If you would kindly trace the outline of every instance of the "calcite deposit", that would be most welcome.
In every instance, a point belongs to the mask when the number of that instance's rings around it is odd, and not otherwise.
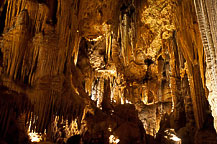
[[[217,3],[213,0],[96,0],[1,0],[0,5],[0,143],[9,144],[13,143],[20,144],[36,142],[43,143],[76,144],[74,143],[95,144],[159,144],[163,143],[180,144],[200,144],[208,143],[213,144],[217,143],[217,103],[216,98],[217,94],[216,57],[216,9]]]

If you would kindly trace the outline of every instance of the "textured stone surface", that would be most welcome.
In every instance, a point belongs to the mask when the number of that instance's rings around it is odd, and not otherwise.
[[[207,63],[206,72],[206,84],[209,91],[208,99],[211,106],[212,112],[212,114],[214,118],[214,122],[216,131],[217,131],[217,109],[216,102],[217,96],[217,92],[216,67],[216,43],[217,45],[216,36],[216,11],[217,5],[216,1],[210,0],[206,1],[200,0],[194,0],[196,10],[200,28],[204,49],[206,56],[206,65]]]
[[[207,115],[207,114],[204,110],[208,109],[208,105],[206,99],[205,93],[206,87],[204,87],[205,80],[204,77],[205,73],[203,72],[205,71],[204,66],[204,57],[203,46],[201,40],[198,23],[197,22],[196,13],[194,10],[194,5],[193,1],[182,1],[177,3],[178,5],[176,12],[176,14],[180,16],[176,17],[175,21],[177,29],[177,44],[180,48],[187,63],[187,72],[190,85],[190,90],[192,99],[195,118],[197,126],[197,127],[202,128]]]
[[[31,108],[20,108],[25,112],[27,125],[31,123],[30,130],[41,132],[47,131],[49,140],[57,142],[54,138],[66,140],[66,136],[51,136],[67,128],[66,123],[76,119],[81,136],[88,142],[97,143],[108,143],[108,137],[112,134],[120,139],[122,143],[138,143],[145,142],[150,143],[154,141],[153,136],[157,135],[156,143],[165,142],[172,143],[165,131],[169,129],[174,129],[177,135],[191,143],[204,134],[204,141],[214,142],[214,139],[208,139],[206,134],[216,135],[213,131],[212,122],[207,124],[210,113],[207,101],[207,95],[215,117],[215,104],[214,97],[215,77],[214,73],[215,68],[210,65],[215,62],[211,57],[215,57],[214,44],[206,45],[206,41],[214,39],[215,32],[211,27],[215,27],[215,22],[210,22],[210,27],[204,30],[204,25],[214,17],[213,9],[209,4],[206,16],[200,13],[200,8],[215,1],[199,3],[200,1],[195,0],[196,12],[193,0],[135,0],[116,1],[108,0],[64,0],[9,0],[0,2],[0,56],[1,84],[8,88],[12,95],[22,94],[26,97]],[[58,131],[53,130],[52,125],[58,115],[63,121]],[[15,98],[11,96],[10,101],[17,101],[16,105],[22,104]],[[6,118],[0,122],[8,123],[10,119]],[[196,13],[197,11],[200,26],[201,34],[197,20]],[[201,38],[205,44],[203,49]],[[7,131],[7,127],[3,127],[3,131]],[[0,113],[3,118],[6,113]],[[16,115],[22,115],[18,111]],[[205,38],[210,35],[214,37]]]

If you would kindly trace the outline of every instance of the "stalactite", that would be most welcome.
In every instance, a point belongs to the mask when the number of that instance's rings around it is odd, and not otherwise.
[[[128,19],[127,14],[123,14],[123,19],[122,21],[121,19],[122,23],[120,27],[121,31],[121,53],[123,57],[124,61],[124,64],[127,65],[128,65],[129,60],[128,53],[128,49],[129,51],[128,46]]]
[[[182,93],[185,97],[184,101],[185,105],[186,121],[188,123],[189,123],[194,126],[194,121],[195,121],[193,113],[192,100],[190,94],[190,88],[187,75],[185,72],[183,79],[182,77],[182,91],[183,91]]]
[[[133,58],[134,62],[135,60],[135,56],[136,58],[135,53],[135,42],[136,44],[135,36],[136,38],[135,33],[136,30],[135,25],[135,21],[131,20],[129,32],[130,42],[131,48],[130,52],[131,51]],[[133,19],[135,17],[131,18]]]
[[[108,58],[108,61],[110,61],[111,53],[112,37],[112,32],[108,32],[106,35],[106,54]]]
[[[109,42],[108,53],[108,59],[109,61],[111,56],[111,52],[112,40],[112,33],[109,38]]]
[[[75,40],[73,41],[75,41],[72,55],[74,58],[74,63],[76,66],[77,62],[79,49],[79,45],[81,38],[80,39],[78,32],[76,36],[75,35]]]
[[[180,90],[181,88],[181,84],[180,67],[180,59],[179,55],[180,51],[178,47],[176,42],[176,38],[174,34],[174,40],[172,41],[172,45],[168,46],[169,47],[170,59],[170,64],[171,74],[170,78],[171,88],[174,105],[174,113],[175,129],[178,129],[185,125],[185,124],[182,119],[183,118],[184,108],[184,99]],[[181,122],[183,123],[180,123]]]
[[[3,138],[6,136],[7,136],[8,132],[12,130],[11,125],[14,124],[16,119],[27,112],[32,110],[31,107],[31,103],[25,94],[21,93],[18,93],[7,88],[1,85],[0,88],[0,99],[1,97],[0,104],[0,137]],[[14,107],[11,107],[12,106]]]

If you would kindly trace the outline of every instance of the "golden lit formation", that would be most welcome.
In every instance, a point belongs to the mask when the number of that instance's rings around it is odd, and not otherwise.
[[[113,135],[110,135],[109,139],[109,143],[112,144],[118,144],[120,140]]]
[[[42,138],[41,134],[39,134],[35,132],[29,132],[28,134],[30,138],[31,142],[39,142],[43,139]]]
[[[217,21],[217,0],[0,0],[0,144],[29,144],[33,143],[56,144],[180,144],[217,144]]]

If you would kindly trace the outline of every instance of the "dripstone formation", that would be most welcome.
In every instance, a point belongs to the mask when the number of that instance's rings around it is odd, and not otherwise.
[[[216,30],[217,24],[217,2],[213,0],[0,0],[0,143],[5,144],[53,143],[64,144],[158,144],[217,144],[217,139],[217,34]]]

